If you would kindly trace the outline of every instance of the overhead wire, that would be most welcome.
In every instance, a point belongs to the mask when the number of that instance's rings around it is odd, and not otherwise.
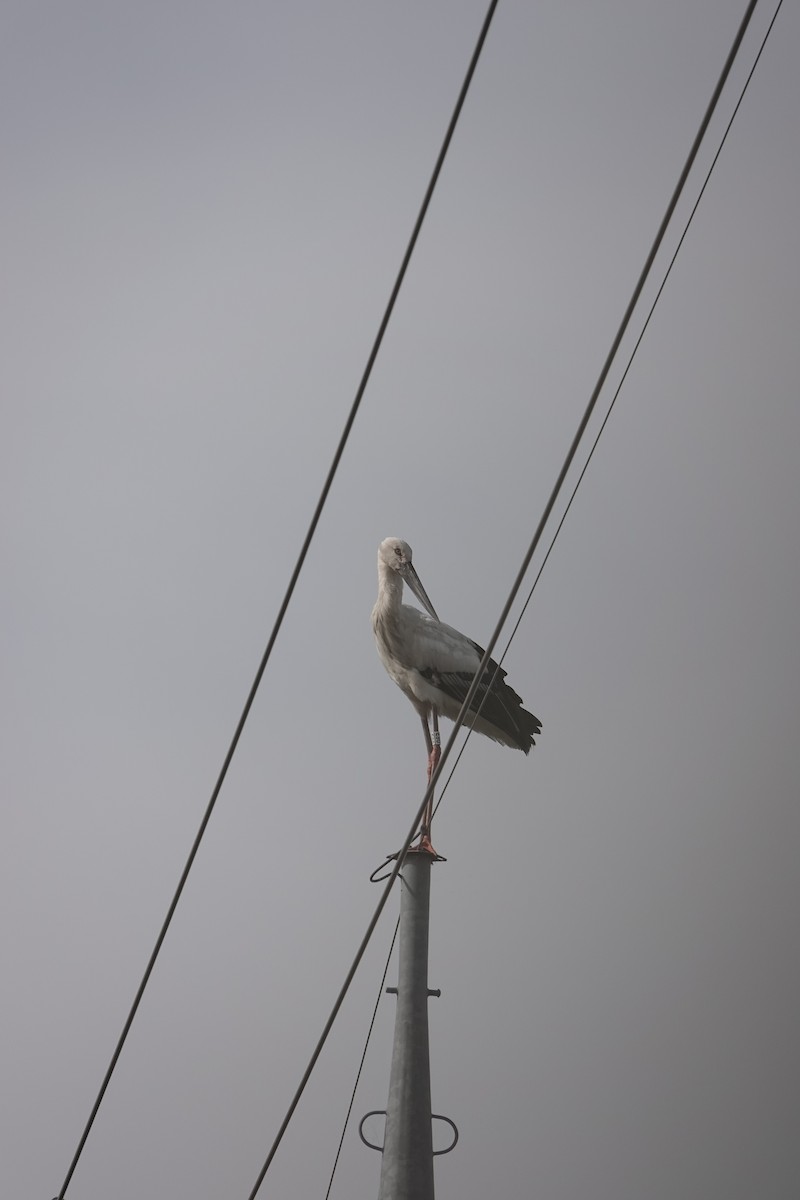
[[[399,868],[399,860],[390,876],[386,890],[382,896],[350,968],[321,1035],[286,1114],[250,1194],[250,1200],[256,1196],[294,1113],[341,1006],[385,904]],[[490,1],[453,113],[424,203],[425,210],[446,154],[484,45],[499,0]],[[413,830],[406,844],[406,849],[413,837]]]
[[[335,1021],[385,905],[430,798],[433,794],[471,705],[492,653],[513,605],[576,454],[605,382],[677,205],[758,1],[749,1],[666,209],[598,378],[530,543],[502,609],[500,616],[456,718],[449,736],[400,850],[315,1047],[288,1109],[248,1198],[254,1200],[269,1169]]]
[[[261,660],[182,873],[88,1119],[56,1200],[63,1200],[81,1156],[139,1007],[215,806],[282,625],[346,446],[411,259],[457,125],[498,1],[491,0],[415,222],[353,401],[287,587]]]
[[[392,955],[400,926],[400,920],[398,916],[380,983],[375,1003],[366,1036],[363,1050],[357,1071],[343,1125],[341,1134],[325,1196],[325,1200],[329,1199],[354,1103],[376,1019]]]
[[[466,735],[445,781],[433,810],[432,817],[436,815],[474,730],[474,721],[479,716],[526,612],[542,574],[568,515],[621,391],[690,228],[749,86],[784,0],[779,0],[722,136],[687,220],[632,350],[608,408],[536,575],[500,658],[490,686],[485,691],[471,724],[467,725]]]

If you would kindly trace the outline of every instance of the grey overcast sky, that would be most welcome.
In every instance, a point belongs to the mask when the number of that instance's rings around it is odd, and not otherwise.
[[[477,0],[265,4],[8,0],[2,15],[2,714],[0,1194],[50,1200],[62,1183],[188,853],[271,628],[404,248],[485,10]],[[800,13],[786,3],[598,451],[508,657],[509,677],[545,728],[530,758],[473,738],[437,817],[430,970],[433,1108],[457,1121],[462,1141],[436,1168],[438,1199],[787,1200],[798,1195],[800,660],[800,335]],[[400,843],[423,792],[425,757],[417,716],[379,666],[369,626],[379,540],[402,535],[440,615],[479,641],[488,639],[590,393],[746,5],[715,0],[504,1],[500,6],[410,272],[280,638],[149,987],[68,1193],[75,1200],[246,1200],[379,896],[367,876]],[[261,1194],[283,1200],[323,1197],[397,909],[393,896]],[[679,214],[685,219],[774,9],[760,4]],[[354,1112],[385,1106],[394,1011],[382,1002]],[[351,1127],[332,1197],[376,1196],[380,1163]]]

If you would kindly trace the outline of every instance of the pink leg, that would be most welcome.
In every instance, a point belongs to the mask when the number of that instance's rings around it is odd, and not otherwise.
[[[429,784],[440,759],[441,755],[440,739],[438,727],[438,714],[434,709],[432,713],[433,737],[431,735],[426,718],[422,717],[425,739],[428,752],[427,777]],[[422,819],[420,848],[436,854],[430,841],[430,829],[432,820],[433,804],[433,795],[431,794],[425,807]]]
[[[421,717],[428,755],[427,770],[427,777],[429,783],[430,781],[434,767],[433,765],[434,747],[426,716]]]
[[[440,737],[438,723],[438,713],[434,708],[432,711],[432,725],[433,729],[432,738],[432,745],[429,750],[428,778],[429,782],[439,762],[441,755]]]

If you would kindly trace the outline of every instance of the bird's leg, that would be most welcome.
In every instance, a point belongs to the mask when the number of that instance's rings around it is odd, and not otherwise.
[[[432,738],[428,724],[427,717],[423,715],[421,719],[428,753],[427,778],[429,784],[440,756],[440,740],[438,730],[438,718],[434,709],[433,716],[434,733]],[[430,842],[430,826],[432,818],[432,809],[433,799],[432,794],[428,799],[424,809],[420,831],[420,849],[436,854]]]
[[[435,707],[432,711],[432,746],[429,752],[429,762],[428,773],[429,783],[438,765],[441,755],[441,742],[438,724],[438,713]]]
[[[429,783],[432,775],[432,761],[434,750],[430,730],[428,725],[427,716],[423,715],[421,718],[428,756],[427,767],[427,777]]]

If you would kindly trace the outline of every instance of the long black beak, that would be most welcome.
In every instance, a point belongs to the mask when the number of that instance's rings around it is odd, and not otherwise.
[[[404,572],[404,579],[416,597],[431,617],[438,621],[439,619],[427,594],[412,564],[408,563]]]

